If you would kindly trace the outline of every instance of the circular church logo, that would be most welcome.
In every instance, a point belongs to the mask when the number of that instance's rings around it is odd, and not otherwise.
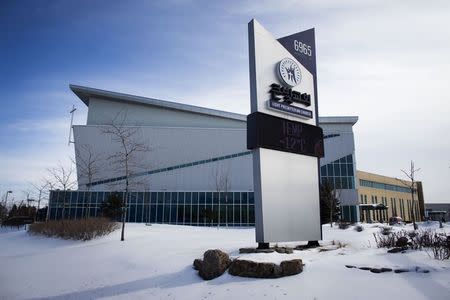
[[[290,87],[293,87],[299,84],[301,80],[301,73],[300,68],[297,63],[293,60],[289,58],[284,58],[279,62],[278,67],[278,73],[280,77],[280,79]]]

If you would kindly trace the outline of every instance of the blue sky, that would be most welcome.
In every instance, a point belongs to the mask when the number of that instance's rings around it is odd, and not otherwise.
[[[0,193],[13,188],[16,199],[23,198],[22,190],[29,188],[28,181],[36,181],[46,175],[46,169],[60,162],[65,164],[74,150],[67,146],[70,107],[74,104],[77,108],[75,124],[84,124],[87,110],[68,88],[69,83],[243,113],[249,113],[247,22],[255,16],[276,38],[315,26],[317,38],[319,103],[320,115],[358,115],[360,120],[355,127],[358,169],[401,177],[400,169],[407,168],[410,158],[422,169],[418,176],[424,183],[426,202],[446,201],[442,196],[446,194],[445,184],[450,181],[450,142],[445,138],[450,130],[450,89],[448,82],[450,67],[450,7],[447,1],[333,1],[329,0],[307,1],[284,0],[274,1],[0,1],[0,87],[2,108],[0,112]]]

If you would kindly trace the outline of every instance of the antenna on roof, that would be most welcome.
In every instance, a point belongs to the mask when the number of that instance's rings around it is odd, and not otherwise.
[[[73,106],[70,112],[69,112],[71,115],[71,119],[69,131],[68,145],[69,147],[71,143],[73,143],[75,142],[71,140],[72,135],[72,131],[73,121],[74,114],[76,110],[75,106],[73,104]]]

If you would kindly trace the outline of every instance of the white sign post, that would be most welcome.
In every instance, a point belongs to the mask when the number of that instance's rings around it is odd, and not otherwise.
[[[317,110],[315,80],[315,73],[310,72],[291,52],[299,50],[299,54],[305,55],[306,59],[314,59],[315,70],[315,52],[312,58],[312,48],[304,42],[292,40],[293,50],[289,51],[254,19],[249,24],[249,47],[251,102],[251,114],[248,118],[248,147],[253,150],[256,241],[262,245],[268,246],[270,242],[303,241],[321,240],[319,196],[319,157],[323,155],[323,142],[321,129],[317,127]],[[309,136],[316,138],[313,142]]]

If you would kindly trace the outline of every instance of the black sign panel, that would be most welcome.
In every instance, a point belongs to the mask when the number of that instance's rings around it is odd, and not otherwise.
[[[263,148],[317,157],[324,157],[323,134],[323,130],[319,127],[299,122],[289,120],[262,113],[256,112],[247,116],[247,149]]]

